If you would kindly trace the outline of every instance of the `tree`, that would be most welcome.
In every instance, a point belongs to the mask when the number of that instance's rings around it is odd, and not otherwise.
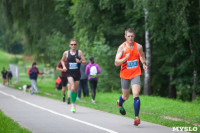
[[[146,26],[145,31],[145,41],[146,57],[146,65],[148,66],[148,70],[145,71],[144,82],[144,89],[143,93],[146,95],[147,95],[151,94],[151,47],[149,37],[149,30],[147,29],[148,21],[148,11],[145,7],[144,9],[145,15],[145,28]]]

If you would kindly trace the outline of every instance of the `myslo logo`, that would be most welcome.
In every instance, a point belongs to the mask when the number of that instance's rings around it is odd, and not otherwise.
[[[171,131],[187,131],[185,132],[190,131],[190,132],[193,131],[197,131],[199,129],[196,127],[173,127],[173,130]]]

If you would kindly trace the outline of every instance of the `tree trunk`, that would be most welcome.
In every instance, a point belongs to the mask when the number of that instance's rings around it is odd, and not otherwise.
[[[192,45],[191,38],[190,40],[189,43],[190,41],[190,46],[191,56],[193,56],[192,61],[193,59],[193,87],[192,90],[193,88],[192,93],[192,100],[195,100],[196,96],[197,81],[197,72],[195,59]]]
[[[144,80],[144,89],[143,94],[146,95],[150,95],[151,93],[151,47],[149,39],[149,30],[147,28],[148,20],[147,22],[148,18],[148,11],[145,7],[144,9],[145,15],[145,30],[146,28],[145,33],[145,47],[146,55],[145,53],[146,57],[145,56],[146,60],[146,65],[148,66],[148,70],[145,71]]]
[[[173,98],[176,99],[177,95],[176,87],[177,86],[173,85],[170,84],[169,87],[169,98]],[[170,83],[173,81],[173,75],[171,73],[170,77],[169,82],[170,80]]]
[[[193,68],[193,80],[192,95],[192,100],[195,100],[196,96],[197,82],[197,66],[196,62],[195,57],[193,46],[193,44],[190,36],[189,39],[189,45],[192,58]],[[188,31],[188,34],[190,34],[189,27],[185,13],[183,14],[184,16],[184,18],[186,22],[186,26]]]

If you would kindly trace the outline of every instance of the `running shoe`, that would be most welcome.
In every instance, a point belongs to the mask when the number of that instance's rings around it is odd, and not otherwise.
[[[117,103],[119,110],[119,111],[122,115],[126,115],[126,112],[124,108],[122,107],[124,106],[119,106],[119,101],[118,99]]]
[[[134,125],[137,126],[140,124],[140,119],[138,118],[137,117],[134,121]]]
[[[92,99],[92,103],[95,104],[96,102],[96,101]]]
[[[77,98],[76,100],[80,100],[82,98],[78,97]]]
[[[75,113],[76,112],[76,108],[77,107],[73,106],[72,105],[71,112]]]
[[[70,99],[69,97],[67,103],[70,104]]]
[[[63,95],[63,102],[65,102],[65,97]]]

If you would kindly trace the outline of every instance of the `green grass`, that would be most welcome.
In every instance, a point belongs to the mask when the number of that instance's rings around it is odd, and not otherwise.
[[[6,71],[9,66],[9,62],[11,61],[11,56],[10,56],[1,50],[0,51],[0,62],[1,60],[0,65],[0,66],[1,71],[4,66],[6,68]]]
[[[26,129],[21,127],[19,124],[8,117],[4,115],[4,114],[1,110],[0,113],[0,133],[31,133],[30,131]]]
[[[196,123],[197,124],[200,125],[200,104],[199,99],[194,102],[183,102],[178,100],[174,100],[166,98],[151,96],[146,96],[140,95],[141,103],[140,118],[142,121],[146,121],[166,126],[171,127],[194,127]],[[86,97],[76,102],[76,104],[87,107],[119,115],[118,109],[116,103],[117,100],[121,94],[119,93],[105,93],[97,92],[96,101],[97,104],[92,104],[91,99],[91,97]],[[38,80],[38,86],[39,90],[41,93],[39,95],[55,99],[61,101],[62,99],[62,92],[60,91],[56,91],[55,88],[55,81],[53,73],[52,74],[48,74],[43,76],[39,75]],[[30,82],[27,74],[23,67],[20,67],[20,83],[16,84],[15,83],[13,88],[19,89],[17,88],[20,87],[24,84],[30,84]],[[133,101],[132,95],[131,94],[129,98],[124,104],[124,106],[127,112],[126,117],[134,118],[134,114]],[[175,119],[177,119],[177,121],[169,119],[164,118],[169,117]],[[200,129],[197,130],[200,131]],[[29,66],[32,64],[28,65]],[[101,88],[96,88],[99,89]]]

